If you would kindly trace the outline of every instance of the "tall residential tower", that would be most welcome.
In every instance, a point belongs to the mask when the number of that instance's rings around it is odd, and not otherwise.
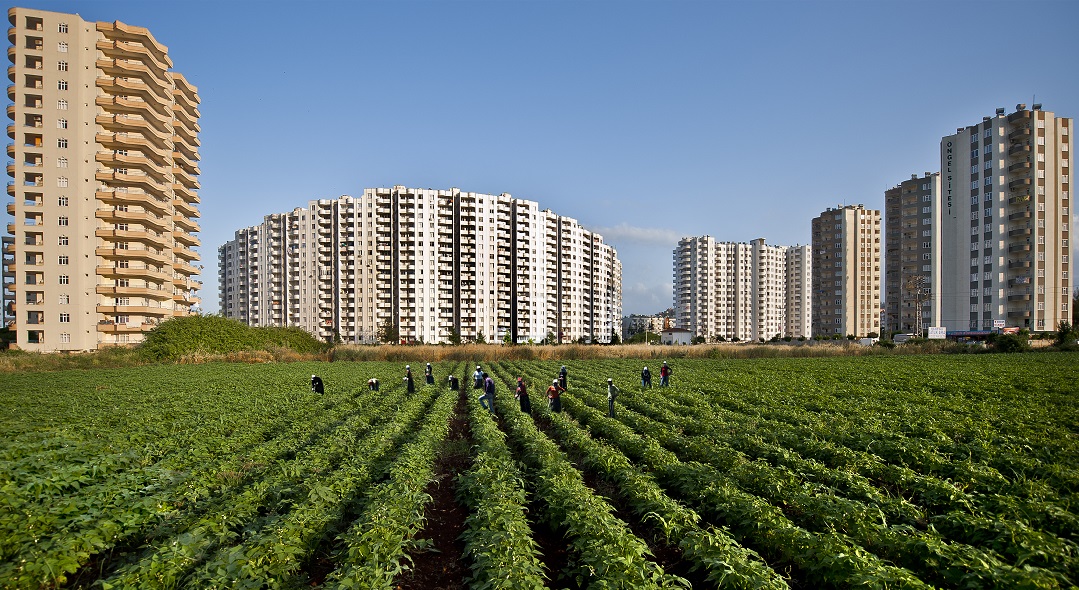
[[[885,330],[921,334],[930,326],[940,326],[939,283],[940,275],[932,270],[939,266],[941,221],[939,215],[940,173],[925,173],[920,177],[916,175],[885,192],[885,275],[884,280]]]
[[[479,337],[520,342],[550,339],[566,342],[582,339],[607,342],[621,330],[621,264],[614,249],[574,220],[539,208],[536,202],[502,195],[399,187],[366,189],[363,196],[314,201],[289,213],[267,216],[262,224],[237,231],[234,238],[219,249],[221,313],[253,325],[298,326],[323,339],[340,339],[346,342],[373,342],[390,326],[404,342],[446,343],[457,336],[467,341]]]
[[[682,238],[674,252],[674,308],[678,325],[707,340],[768,340],[777,335],[796,337],[809,335],[808,308],[810,276],[807,269],[811,254],[806,247],[767,246],[763,238],[748,243],[718,242],[708,236]]]
[[[1041,105],[1018,104],[1014,113],[1008,114],[1001,108],[975,125],[962,128],[941,140],[941,197],[938,202],[941,225],[941,248],[936,280],[940,282],[941,322],[950,330],[987,330],[1002,326],[1026,328],[1035,331],[1054,331],[1060,321],[1070,318],[1069,306],[1073,281],[1070,262],[1070,169],[1073,120],[1042,110]]]
[[[812,221],[813,276],[812,323],[814,335],[851,335],[862,337],[880,332],[881,219],[880,210],[870,210],[859,204],[828,209]]]
[[[174,70],[166,49],[146,29],[115,22],[84,22],[79,16],[13,7],[9,14],[9,101],[9,155],[8,213],[13,216],[4,239],[4,311],[14,321],[18,348],[40,351],[91,350],[101,346],[137,342],[161,320],[188,314],[197,301],[198,230],[198,97],[195,87]]]

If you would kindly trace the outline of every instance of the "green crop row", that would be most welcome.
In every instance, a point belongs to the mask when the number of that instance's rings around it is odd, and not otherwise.
[[[472,468],[458,478],[458,496],[469,512],[463,538],[472,573],[468,583],[473,590],[538,590],[544,588],[543,569],[526,515],[527,498],[523,478],[505,442],[505,437],[487,411],[483,410],[475,396],[468,395],[469,421],[475,449]]]

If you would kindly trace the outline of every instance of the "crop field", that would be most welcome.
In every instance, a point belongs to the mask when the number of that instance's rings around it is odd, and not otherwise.
[[[475,363],[435,363],[436,385],[423,385],[422,362],[413,362],[417,391],[408,395],[401,381],[404,363],[368,362],[169,365],[0,375],[0,588],[742,588],[1075,588],[1079,574],[1079,353],[1042,353],[1018,355],[953,355],[731,360],[674,359],[671,387],[659,387],[659,364],[649,360],[654,389],[640,388],[641,360],[566,361],[570,378],[561,413],[548,412],[545,391],[561,363],[546,360],[483,363],[497,384],[494,412],[483,410],[471,385]],[[529,385],[533,414],[519,412],[512,388],[518,375]],[[323,376],[327,392],[317,396],[307,385],[312,372]],[[622,390],[608,418],[607,377]],[[448,390],[446,375],[461,378],[462,394]],[[367,391],[370,377],[381,379],[381,392]]]

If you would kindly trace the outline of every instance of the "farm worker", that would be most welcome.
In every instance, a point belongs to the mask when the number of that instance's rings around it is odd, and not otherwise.
[[[483,386],[483,382],[484,374],[481,369],[480,365],[476,365],[476,370],[473,375],[474,383],[473,389],[481,389]]]
[[[670,377],[672,373],[672,369],[668,365],[667,361],[664,361],[660,371],[661,379],[661,386],[665,387],[669,386]]]
[[[652,386],[651,375],[648,367],[644,367],[641,373],[641,382],[642,388],[651,388]]]
[[[608,390],[608,397],[607,395],[609,409],[608,414],[609,417],[614,418],[614,401],[620,393],[620,391],[613,383],[612,378],[608,378],[607,382]]]
[[[372,378],[368,380],[368,387],[370,391],[379,392],[379,380],[376,378]]]
[[[479,396],[479,400],[483,408],[493,413],[493,407],[495,391],[495,385],[493,379],[485,373],[483,373],[483,389],[484,393]]]
[[[321,394],[324,393],[324,387],[322,379],[316,375],[311,375],[311,390],[315,393]]]
[[[559,384],[562,390],[568,390],[567,381],[567,369],[565,365],[562,365],[559,374]]]
[[[531,409],[529,397],[522,377],[517,377],[517,387],[515,393],[515,397],[519,402],[521,412],[528,414],[531,414]]]
[[[456,376],[451,374],[448,377],[449,388],[453,391],[459,391],[459,381]]]
[[[427,363],[425,370],[425,382],[429,385],[434,384],[434,380],[431,363]]]
[[[547,391],[549,410],[557,413],[561,411],[560,393],[566,390],[560,386],[558,379],[554,379],[549,387]]]
[[[406,389],[408,394],[413,394],[415,391],[415,387],[413,378],[410,367],[409,365],[406,365],[406,374],[403,379],[406,385]]]

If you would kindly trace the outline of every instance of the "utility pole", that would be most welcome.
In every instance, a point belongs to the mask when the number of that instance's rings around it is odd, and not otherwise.
[[[923,306],[925,275],[917,275],[908,278],[905,283],[905,288],[909,295],[913,297],[915,304],[915,313],[914,324],[916,337],[922,337],[922,304]]]

